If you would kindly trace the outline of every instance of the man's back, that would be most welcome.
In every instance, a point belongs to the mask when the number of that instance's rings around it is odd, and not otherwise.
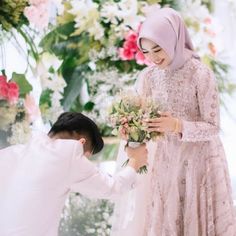
[[[56,236],[60,218],[60,214],[69,191],[79,192],[84,195],[91,198],[98,198],[113,199],[134,188],[136,180],[136,173],[135,169],[128,166],[121,171],[114,177],[102,172],[83,155],[84,151],[83,146],[78,140],[66,139],[51,139],[45,134],[34,138],[26,146],[14,146],[0,151],[0,167],[1,177],[0,184],[2,184],[0,195],[0,236]],[[3,171],[7,165],[6,171]]]
[[[57,231],[60,214],[64,204],[65,199],[69,190],[69,172],[72,156],[77,142],[74,140],[54,140],[45,135],[45,133],[33,138],[27,145],[14,146],[0,151],[0,158],[1,178],[0,183],[2,183],[0,198],[0,236],[11,235],[21,235],[21,230],[25,235],[34,236],[39,236],[56,235],[58,232],[47,232],[50,227],[53,231]]]

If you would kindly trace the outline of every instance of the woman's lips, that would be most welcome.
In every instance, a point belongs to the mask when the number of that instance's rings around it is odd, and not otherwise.
[[[161,65],[164,61],[164,59],[161,59],[161,60],[154,62],[158,65]]]

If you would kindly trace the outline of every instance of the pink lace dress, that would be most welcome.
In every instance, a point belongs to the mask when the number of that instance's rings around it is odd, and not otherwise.
[[[224,150],[219,137],[219,103],[216,82],[212,71],[206,66],[196,59],[189,59],[182,68],[175,71],[159,70],[156,66],[148,67],[142,71],[137,82],[137,90],[144,97],[150,96],[163,106],[165,110],[171,112],[174,117],[180,118],[183,122],[183,130],[182,135],[168,134],[163,139],[156,142],[153,163],[149,167],[149,175],[144,177],[143,192],[139,188],[138,192],[146,196],[136,196],[136,207],[144,206],[140,212],[136,211],[132,221],[125,230],[113,235],[117,235],[144,236],[236,236],[235,214],[232,201],[230,181]]]

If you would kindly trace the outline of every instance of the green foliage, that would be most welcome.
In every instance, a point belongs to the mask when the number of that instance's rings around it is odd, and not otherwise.
[[[230,81],[228,77],[228,73],[229,67],[228,65],[220,62],[219,61],[211,60],[211,67],[212,67],[214,72],[217,79],[218,84],[219,92],[223,94],[227,94],[232,95],[234,91],[235,93],[236,88],[236,84],[235,84],[231,82]]]
[[[43,48],[44,50],[53,54],[55,53],[54,48],[54,46],[61,42],[65,42],[74,31],[75,30],[74,25],[76,23],[72,22],[69,22],[69,23],[62,25],[57,26],[57,27],[48,33],[41,41],[39,45],[39,46]],[[59,53],[58,57],[60,55]]]
[[[50,97],[51,99],[51,93],[52,95],[53,91],[49,89],[47,89],[43,91],[40,97],[40,101],[39,103],[40,107],[44,107],[45,108],[51,107],[52,103],[51,105],[51,101]]]
[[[75,101],[76,99],[80,94],[82,86],[84,81],[83,72],[85,69],[86,67],[88,71],[88,67],[86,65],[82,65],[75,68],[72,75],[68,78],[66,79],[67,83],[67,87],[65,89],[63,102],[63,106],[66,111],[69,110],[70,110],[71,106]]]
[[[33,87],[32,86],[27,80],[24,74],[19,74],[14,72],[12,75],[12,77],[11,81],[13,81],[17,83],[20,89],[20,97],[23,98],[32,91]]]
[[[27,20],[23,13],[24,9],[28,4],[28,0],[1,0],[0,3],[0,24],[4,30],[9,31],[13,28],[18,28],[23,24],[27,24],[28,21]]]

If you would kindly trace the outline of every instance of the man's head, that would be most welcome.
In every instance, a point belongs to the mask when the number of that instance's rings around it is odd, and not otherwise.
[[[84,151],[85,155],[90,153],[91,154],[95,154],[101,151],[104,145],[101,135],[97,126],[93,121],[81,113],[73,112],[65,112],[60,115],[58,119],[53,125],[50,131],[49,132],[49,136],[54,138],[71,139],[79,140],[83,145],[84,147]]]

